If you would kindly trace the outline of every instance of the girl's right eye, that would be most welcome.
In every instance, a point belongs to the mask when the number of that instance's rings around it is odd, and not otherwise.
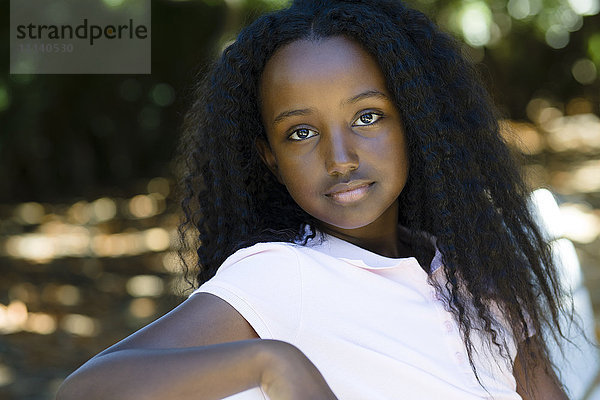
[[[301,128],[293,131],[288,137],[290,140],[299,141],[304,140],[317,135],[317,132],[311,129],[305,128]]]

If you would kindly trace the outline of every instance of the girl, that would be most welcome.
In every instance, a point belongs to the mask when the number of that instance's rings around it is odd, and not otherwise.
[[[192,227],[198,240],[197,279],[200,288],[176,309],[93,358],[69,377],[59,391],[59,399],[220,399],[243,391],[249,398],[294,399],[566,399],[551,366],[543,334],[548,326],[560,337],[561,291],[547,247],[526,206],[527,191],[499,133],[498,118],[471,65],[460,56],[459,46],[421,14],[393,0],[333,1],[295,1],[289,8],[262,17],[240,33],[236,42],[227,48],[204,82],[189,115],[183,149],[186,156],[183,238]]]

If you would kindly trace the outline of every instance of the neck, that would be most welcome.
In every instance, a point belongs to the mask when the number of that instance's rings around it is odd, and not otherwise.
[[[372,252],[386,257],[395,258],[409,257],[414,255],[410,246],[404,241],[399,233],[398,224],[398,207],[390,207],[375,221],[368,225],[362,227],[351,229],[345,229],[323,223],[319,224],[318,229],[324,232],[362,248]]]

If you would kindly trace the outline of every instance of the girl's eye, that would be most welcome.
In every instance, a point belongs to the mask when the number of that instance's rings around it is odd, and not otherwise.
[[[378,121],[379,119],[383,117],[383,115],[379,113],[372,112],[368,112],[364,114],[363,114],[355,121],[354,125],[357,126],[366,126],[371,125]]]
[[[301,128],[292,132],[288,138],[292,140],[298,141],[306,139],[317,135],[317,133],[313,130],[306,128]]]

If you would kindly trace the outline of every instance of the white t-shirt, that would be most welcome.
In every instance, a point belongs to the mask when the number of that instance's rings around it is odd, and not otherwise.
[[[489,346],[473,331],[475,349],[474,360],[483,388],[477,381],[469,363],[465,347],[453,316],[445,309],[443,301],[427,281],[428,275],[414,258],[387,258],[327,234],[326,241],[310,240],[306,246],[280,242],[262,243],[237,251],[224,262],[214,277],[202,285],[193,293],[206,292],[220,297],[236,309],[250,324],[261,338],[283,340],[296,346],[316,365],[339,400],[439,399],[454,400],[485,399],[508,400],[520,399],[512,372],[512,363],[502,358],[495,346]],[[227,399],[259,399],[266,398],[260,389],[256,388]],[[434,280],[443,278],[442,268],[436,268],[441,255],[437,250],[432,266]],[[511,360],[516,357],[516,345],[507,335]]]

